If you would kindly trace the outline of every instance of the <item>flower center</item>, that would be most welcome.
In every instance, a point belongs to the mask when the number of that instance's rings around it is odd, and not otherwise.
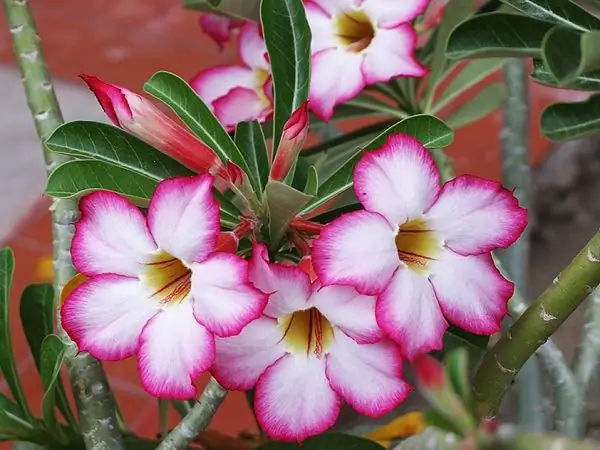
[[[157,300],[161,306],[165,306],[169,304],[180,303],[187,297],[191,290],[191,271],[183,262],[164,251],[160,250],[146,266],[146,269],[140,278],[150,289],[152,293],[152,298]]]
[[[341,45],[351,52],[358,53],[366,49],[371,43],[375,35],[375,28],[368,15],[359,9],[352,9],[337,15],[333,18],[335,33]]]
[[[429,264],[442,250],[441,242],[433,230],[429,229],[428,223],[422,219],[413,219],[400,226],[399,230],[395,238],[396,245],[399,257],[409,268],[417,271],[426,272]]]
[[[283,340],[285,341],[287,348],[291,353],[311,355],[320,358],[325,354],[333,341],[334,334],[332,324],[314,307],[309,309],[293,313],[284,317],[279,320],[279,327],[283,334]]]

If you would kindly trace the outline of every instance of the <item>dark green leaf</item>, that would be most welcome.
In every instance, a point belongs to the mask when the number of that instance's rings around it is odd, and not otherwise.
[[[432,411],[426,411],[424,415],[424,421],[429,425],[438,429],[450,432],[460,437],[461,433],[455,424],[444,416],[436,411],[430,410]]]
[[[567,81],[563,83],[559,83],[556,79],[547,69],[541,59],[534,59],[534,70],[530,76],[536,82],[547,86],[580,90],[585,90],[600,91],[600,70],[581,75],[573,79]]]
[[[458,348],[465,348],[469,353],[469,362],[474,366],[481,360],[487,348],[489,340],[489,336],[476,335],[468,332],[457,327],[451,326],[444,335],[443,342],[443,354],[447,354],[452,351]]]
[[[262,128],[258,122],[242,122],[237,125],[235,135],[235,143],[244,155],[248,163],[250,170],[249,176],[257,193],[262,193],[268,180],[270,165],[270,161],[266,143]]]
[[[446,370],[449,380],[455,391],[462,399],[465,404],[470,404],[472,394],[469,382],[469,358],[467,349],[463,347],[454,350],[448,353],[445,359],[445,364]]]
[[[541,119],[541,127],[544,134],[550,139],[554,141],[559,141],[577,139],[590,134],[600,133],[600,94],[596,94],[591,97],[585,102],[571,103],[559,103],[549,106],[543,113]]]
[[[313,197],[297,190],[283,183],[271,180],[267,185],[266,190],[266,196],[269,213],[269,227],[270,241],[274,246],[278,244],[283,236],[292,220],[299,212]]]
[[[265,41],[268,51],[273,79],[274,93],[273,145],[274,153],[276,152],[284,125],[294,111],[300,107],[308,98],[310,69],[310,53],[311,33],[306,17],[302,0],[263,0],[261,6],[261,19]]]
[[[309,438],[301,445],[293,443],[274,442],[270,442],[261,446],[256,450],[348,450],[384,450],[384,447],[373,441],[361,437],[331,432]]]
[[[186,82],[176,75],[169,72],[159,71],[152,76],[144,85],[144,91],[148,93],[171,108],[196,136],[215,152],[223,162],[231,160],[239,166],[245,173],[249,173],[248,164],[230,136],[225,130],[208,107]]]
[[[494,83],[487,86],[477,93],[474,97],[448,116],[446,120],[447,124],[453,129],[457,129],[481,119],[503,106],[507,96],[506,86],[502,83]]]
[[[153,192],[158,182],[141,174],[129,170],[103,161],[95,160],[74,160],[62,164],[53,171],[48,178],[46,188],[46,193],[51,196],[59,198],[70,198],[76,196],[85,195],[98,190],[105,190],[122,194],[135,204],[141,207],[147,207]]]
[[[576,5],[600,21],[600,0],[569,0],[572,4]]]
[[[362,209],[362,205],[356,202],[343,205],[344,206],[338,206],[338,202],[336,200],[335,207],[331,209],[324,213],[318,215],[311,219],[313,221],[324,224],[328,223],[336,219],[342,214],[349,212],[356,211]]]
[[[45,392],[42,401],[42,409],[43,419],[48,431],[60,441],[64,441],[64,434],[55,414],[56,398],[57,387],[59,384],[60,372],[65,356],[66,347],[58,336],[52,334],[45,337],[42,343],[40,363],[40,373]]]
[[[163,438],[167,435],[169,430],[168,424],[169,418],[169,409],[170,401],[163,399],[158,399],[159,419],[160,427],[159,427],[161,435]]]
[[[546,36],[543,43],[543,52],[542,56],[546,66],[559,83],[565,83],[575,79],[582,74],[593,70],[600,69],[600,47],[598,43],[600,39],[600,31],[596,31],[583,33],[561,27],[554,27]]]
[[[562,0],[502,0],[506,3],[523,12],[529,17],[583,31],[600,28],[600,21],[595,18],[579,7],[568,1]]]
[[[17,369],[12,347],[10,320],[10,298],[14,269],[14,254],[10,248],[2,248],[0,251],[0,368],[14,398],[23,410],[30,421],[34,420],[33,419],[20,383],[20,378]]]
[[[503,56],[514,56],[521,57],[541,55],[542,42],[546,33],[552,28],[552,24],[534,19],[513,14],[499,13],[490,13],[482,14],[464,22],[454,29],[449,39],[446,52],[446,56],[451,59],[477,58]]]
[[[20,313],[21,323],[32,355],[38,371],[40,370],[42,340],[53,332],[54,305],[54,293],[52,285],[48,284],[33,284],[26,287],[21,297],[20,306]],[[76,421],[71,410],[63,385],[60,378],[57,383],[57,404],[63,415],[67,420],[72,428],[76,428]]]
[[[255,20],[258,20],[259,12],[260,0],[183,0],[184,7],[191,9],[212,13],[217,13],[233,17]]]
[[[356,97],[346,102],[345,105],[369,112],[377,113],[381,115],[392,116],[398,118],[405,118],[407,114],[404,110],[397,106],[374,97],[365,93],[361,93]],[[337,108],[336,110],[336,116],[337,114]]]
[[[174,408],[182,418],[186,416],[191,410],[193,406],[194,402],[193,400],[179,401],[174,400],[173,399],[172,404]]]
[[[311,165],[308,171],[306,185],[304,189],[304,193],[310,196],[314,196],[317,195],[319,182],[318,179],[318,174],[316,168]]]

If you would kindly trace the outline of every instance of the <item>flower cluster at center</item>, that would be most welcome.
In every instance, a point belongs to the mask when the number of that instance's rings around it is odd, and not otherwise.
[[[434,231],[430,229],[427,223],[424,219],[415,219],[407,222],[399,227],[395,240],[399,258],[403,262],[411,269],[421,272],[427,272],[429,262],[435,260],[435,258],[442,250],[441,242]]]
[[[147,263],[145,269],[139,278],[150,288],[152,294],[152,298],[158,301],[161,306],[180,303],[191,293],[191,281],[192,271],[181,260],[160,249],[152,258],[151,262]]]
[[[353,52],[358,53],[366,49],[371,43],[375,35],[376,30],[369,16],[363,11],[359,9],[350,9],[334,16],[332,23],[338,40],[346,50]]]
[[[292,353],[310,355],[320,358],[327,352],[333,341],[334,335],[334,331],[330,322],[321,314],[317,308],[312,308],[295,312],[292,314],[282,317],[279,321],[279,327],[283,334],[283,338],[288,350]]]

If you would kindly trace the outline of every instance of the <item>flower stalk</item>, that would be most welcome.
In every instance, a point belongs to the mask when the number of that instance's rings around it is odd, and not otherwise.
[[[42,52],[36,27],[27,0],[4,0],[3,4],[6,18],[12,39],[14,51],[20,69],[27,100],[39,138],[43,142],[63,120]],[[100,445],[117,450],[124,447],[116,419],[114,401],[104,373],[98,361],[85,353],[67,359],[71,382],[80,416],[82,433],[87,448],[99,448]],[[70,247],[73,234],[73,224],[79,217],[76,201],[54,199],[50,208],[53,220],[54,284],[58,331],[67,345],[73,345],[60,327],[60,293],[65,284],[75,273],[71,262]],[[67,161],[67,157],[44,151],[47,172]]]

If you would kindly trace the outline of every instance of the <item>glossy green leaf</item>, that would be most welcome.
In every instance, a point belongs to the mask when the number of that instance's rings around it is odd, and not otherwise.
[[[44,393],[42,401],[42,413],[44,422],[48,430],[60,441],[64,441],[65,437],[60,424],[55,413],[57,387],[59,384],[60,371],[64,361],[66,348],[58,336],[51,334],[43,339],[41,348],[40,365],[40,372],[42,383],[44,387]]]
[[[600,28],[600,21],[579,7],[569,1],[561,0],[502,0],[507,4],[521,11],[530,17],[581,31],[585,31]]]
[[[356,97],[346,102],[346,106],[357,108],[367,112],[378,113],[381,115],[385,115],[400,118],[404,118],[408,115],[403,109],[374,97],[365,93],[361,93]],[[336,116],[337,114],[337,108],[336,110]]]
[[[445,359],[445,365],[448,378],[455,391],[462,399],[465,404],[469,404],[471,400],[472,394],[469,381],[469,358],[467,349],[463,348],[458,348],[448,353]]]
[[[53,333],[54,313],[54,292],[51,284],[33,284],[26,287],[21,297],[20,306],[20,317],[22,326],[33,358],[39,372],[41,369],[41,353],[42,343],[45,337]],[[76,420],[71,410],[64,387],[60,379],[57,382],[56,402],[61,412],[73,429],[76,428]]]
[[[600,0],[569,0],[569,2],[579,7],[586,12],[600,21]]]
[[[446,51],[446,56],[451,59],[515,56],[520,57],[541,55],[542,43],[545,35],[554,25],[531,18],[513,14],[499,13],[488,13],[479,15],[461,24],[452,31]]]
[[[242,122],[237,125],[235,133],[235,142],[238,147],[245,156],[250,170],[249,175],[256,192],[262,193],[268,180],[270,168],[270,162],[269,155],[264,135],[262,128],[258,122]]]
[[[284,125],[294,111],[300,107],[308,98],[310,70],[310,51],[311,35],[302,0],[263,0],[261,6],[261,19],[266,46],[268,51],[273,80],[274,96],[273,143],[274,154],[276,152]]]
[[[464,126],[479,120],[485,117],[502,106],[506,100],[507,93],[506,86],[502,83],[494,83],[487,86],[477,93],[474,97],[448,116],[445,122],[453,129],[457,129]]]
[[[14,398],[23,410],[31,422],[33,417],[29,409],[21,384],[12,347],[10,319],[10,296],[14,271],[14,254],[10,248],[2,248],[0,251],[0,369],[9,388]]]
[[[256,450],[348,450],[386,450],[380,444],[362,437],[333,432],[329,432],[308,439],[301,445],[293,443],[271,442],[261,446]]]
[[[595,70],[600,69],[600,31],[595,31],[583,33],[561,27],[554,27],[546,36],[543,43],[543,51],[542,56],[545,64],[556,80],[560,83],[565,83],[576,78],[584,73]]]
[[[472,366],[476,365],[483,358],[489,342],[489,336],[475,335],[452,325],[443,336],[443,347],[442,354],[447,354],[456,349],[464,348],[468,351],[469,357],[469,361]]]
[[[32,424],[28,420],[20,407],[3,394],[0,393],[0,440],[30,440],[37,443],[45,444],[43,434],[36,430]]]
[[[248,164],[240,151],[231,138],[208,107],[189,85],[188,83],[176,75],[169,72],[159,71],[152,76],[144,85],[144,91],[156,98],[172,109],[175,113],[188,127],[195,135],[216,153],[223,162],[230,160],[238,165],[245,173],[249,173]]]
[[[271,180],[267,185],[266,190],[266,196],[269,213],[269,231],[270,241],[274,246],[278,244],[282,238],[292,220],[313,197],[297,190],[281,182]]]
[[[574,103],[559,103],[549,106],[543,113],[541,119],[541,127],[544,134],[550,139],[554,141],[559,141],[577,139],[592,134],[600,133],[600,94],[595,94],[586,101]]]
[[[530,76],[535,81],[540,84],[552,87],[566,88],[575,90],[596,91],[600,91],[600,70],[598,70],[585,74],[580,75],[573,79],[571,79],[561,83],[548,71],[541,59],[534,59],[534,69]]]
[[[62,164],[53,171],[48,178],[45,192],[52,197],[63,198],[70,198],[76,196],[85,195],[98,190],[105,190],[122,194],[135,204],[141,207],[147,207],[158,181],[129,170],[103,161],[93,160],[74,160]]]
[[[221,14],[232,17],[254,20],[258,20],[259,16],[259,12],[260,0],[183,0],[184,7],[190,9],[211,13]]]
[[[314,166],[310,166],[308,171],[306,184],[304,189],[304,193],[308,195],[313,197],[317,195],[319,183],[318,178],[318,172]]]

